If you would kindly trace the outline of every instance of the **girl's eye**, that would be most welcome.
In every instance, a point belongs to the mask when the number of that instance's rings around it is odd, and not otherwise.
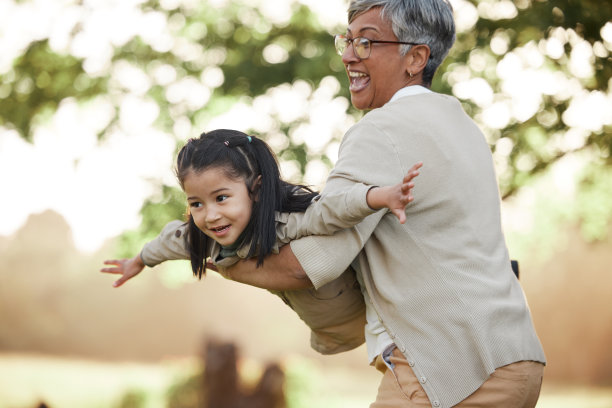
[[[189,203],[189,205],[191,208],[198,208],[202,207],[202,203],[200,202],[193,202]]]
[[[228,195],[220,195],[216,197],[216,201],[219,202],[225,201],[228,197]]]

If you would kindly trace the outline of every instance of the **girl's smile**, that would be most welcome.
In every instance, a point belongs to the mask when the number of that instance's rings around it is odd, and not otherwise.
[[[250,221],[253,201],[244,180],[231,178],[221,167],[212,167],[199,172],[189,171],[185,177],[183,183],[191,214],[197,227],[205,234],[223,246],[228,246],[236,242]]]

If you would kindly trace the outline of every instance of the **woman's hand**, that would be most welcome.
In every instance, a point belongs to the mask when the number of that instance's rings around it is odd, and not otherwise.
[[[99,271],[106,273],[123,275],[118,280],[113,283],[113,287],[118,287],[124,284],[128,280],[137,275],[144,269],[145,265],[139,254],[133,258],[117,260],[108,260],[104,261],[104,265],[114,265],[114,267],[103,268]]]

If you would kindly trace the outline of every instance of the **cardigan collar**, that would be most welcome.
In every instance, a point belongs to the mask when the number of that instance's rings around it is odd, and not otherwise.
[[[431,93],[432,91],[424,86],[418,85],[410,85],[412,86],[407,86],[398,90],[387,103],[392,102],[402,97],[415,95],[427,93]]]

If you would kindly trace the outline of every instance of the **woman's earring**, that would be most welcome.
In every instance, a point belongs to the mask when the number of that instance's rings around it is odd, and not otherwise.
[[[412,80],[413,76],[413,73],[409,71],[408,74],[409,72],[409,76]]]

